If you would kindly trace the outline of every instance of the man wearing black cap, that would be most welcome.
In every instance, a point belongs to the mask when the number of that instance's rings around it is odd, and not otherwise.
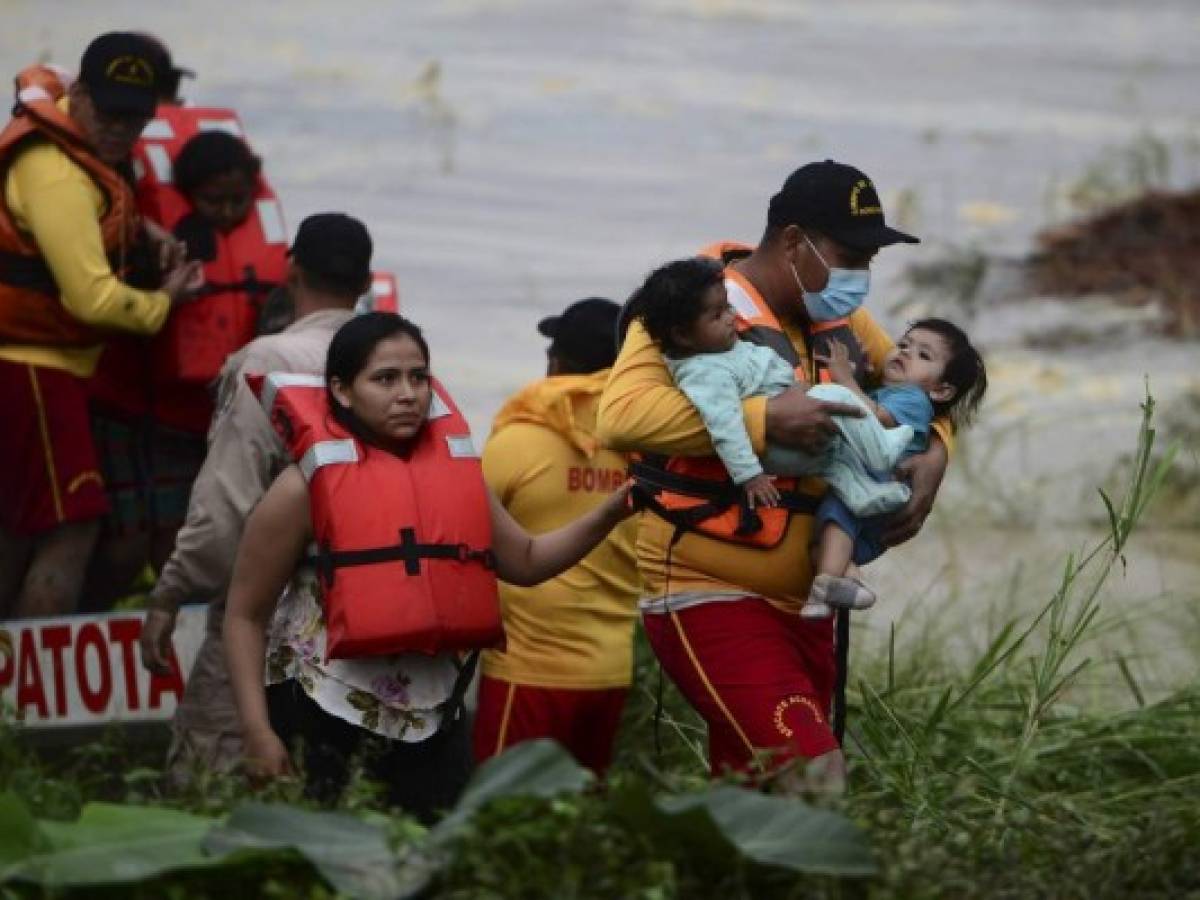
[[[19,73],[14,116],[0,135],[0,371],[0,404],[15,427],[0,448],[0,494],[6,498],[0,513],[0,617],[63,613],[76,607],[84,566],[97,536],[98,520],[108,506],[88,430],[84,379],[93,374],[107,331],[151,334],[161,328],[172,306],[186,299],[200,277],[200,263],[186,264],[181,243],[160,239],[154,248],[163,277],[161,290],[138,290],[121,280],[144,231],[123,168],[134,142],[154,110],[162,67],[160,52],[143,38],[127,33],[108,33],[93,41],[83,55],[78,79],[69,85],[59,69],[35,65]]]
[[[794,761],[812,761],[808,775],[826,785],[841,783],[845,762],[828,719],[837,676],[833,628],[828,620],[802,620],[798,615],[812,580],[809,547],[812,536],[812,512],[795,511],[779,541],[769,548],[738,541],[735,534],[713,537],[646,512],[641,518],[636,552],[644,584],[641,605],[647,636],[664,668],[708,724],[710,763],[714,775],[728,769],[759,773],[764,758],[770,771]],[[758,453],[767,441],[817,451],[836,430],[831,415],[860,415],[852,408],[807,398],[807,384],[821,379],[811,351],[815,333],[839,319],[877,370],[892,347],[891,340],[862,306],[868,290],[870,262],[881,247],[916,239],[887,225],[877,191],[864,172],[829,159],[797,169],[770,202],[765,232],[756,248],[721,243],[705,252],[726,261],[726,290],[744,338],[770,346],[795,367],[800,385],[773,398],[754,397],[744,403],[745,425]],[[685,396],[675,388],[659,350],[637,321],[630,328],[600,404],[598,434],[611,448],[673,456],[672,471],[686,473],[695,457],[713,454],[707,430]],[[894,544],[914,535],[928,512],[946,466],[946,428],[927,454],[909,459],[905,474],[914,489],[911,503],[898,514],[889,538]],[[797,501],[822,487],[801,482],[793,488]]]
[[[584,764],[601,774],[610,764],[616,731],[632,677],[632,645],[638,582],[633,546],[636,527],[629,519],[616,527],[586,559],[556,578],[533,587],[500,586],[506,636],[506,650],[484,652],[474,736],[475,756],[479,762],[519,742],[542,737],[554,738]],[[616,322],[621,308],[610,300],[590,298],[571,304],[562,314],[541,320],[537,329],[549,339],[547,377],[527,386],[507,401],[497,417],[483,455],[484,474],[491,491],[522,526],[534,533],[552,530],[595,508],[625,482],[625,458],[598,445],[594,432],[595,407],[616,353]]]
[[[616,357],[616,322],[621,308],[611,300],[593,297],[577,301],[566,308],[562,314],[541,319],[537,327],[539,332],[551,341],[547,350],[548,364],[547,376],[586,375],[609,369]]]
[[[173,739],[168,758],[172,780],[181,784],[198,770],[230,771],[241,761],[241,730],[229,684],[221,637],[225,597],[245,520],[276,476],[291,460],[243,376],[282,371],[312,377],[322,383],[328,345],[336,331],[350,318],[357,298],[370,287],[373,242],[361,221],[340,213],[323,213],[303,220],[290,250],[288,286],[295,303],[295,321],[282,332],[258,338],[227,360],[218,383],[217,411],[209,434],[208,454],[194,484],[185,523],[176,537],[175,547],[150,596],[149,610],[139,643],[143,664],[153,672],[167,673],[172,663],[172,637],[182,603],[209,602],[205,637],[173,721]]]
[[[185,101],[180,94],[180,89],[183,78],[194,78],[196,74],[193,70],[175,65],[170,50],[164,42],[153,34],[142,32],[137,34],[154,45],[160,53],[160,74],[157,80],[157,89],[158,103],[165,105],[182,105]]]

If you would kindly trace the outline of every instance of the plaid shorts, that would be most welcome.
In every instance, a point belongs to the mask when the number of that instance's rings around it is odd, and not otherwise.
[[[185,521],[191,487],[203,463],[206,452],[206,436],[164,426],[149,419],[125,418],[99,411],[94,405],[91,411],[92,433],[112,508],[104,523],[111,533],[125,535],[178,526]]]

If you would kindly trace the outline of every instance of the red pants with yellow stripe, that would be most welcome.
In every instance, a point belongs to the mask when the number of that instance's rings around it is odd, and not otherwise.
[[[828,721],[836,673],[832,620],[808,620],[778,610],[760,597],[749,596],[737,599],[707,602],[668,613],[647,613],[642,617],[648,640],[667,674],[708,725],[710,766],[714,776],[728,770],[755,772],[757,758],[773,769],[795,758],[810,759],[839,748]]]
[[[476,761],[481,762],[520,742],[540,738],[552,738],[570,752],[579,763],[601,776],[611,764],[616,734],[629,688],[593,689],[550,688],[522,685],[484,675],[480,679],[478,706],[474,727],[474,750]]]
[[[85,381],[59,369],[0,360],[0,408],[3,412],[4,432],[0,447],[0,526],[13,535],[26,537],[38,535],[64,523],[96,519],[108,511],[108,502],[91,437]]]

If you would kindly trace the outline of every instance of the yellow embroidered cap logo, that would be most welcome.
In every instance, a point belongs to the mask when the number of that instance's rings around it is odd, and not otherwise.
[[[131,55],[123,55],[112,60],[105,69],[105,76],[112,81],[144,88],[153,88],[155,83],[155,74],[153,65],[143,58]]]
[[[863,178],[856,182],[851,190],[849,202],[850,206],[850,212],[852,216],[873,215],[882,215],[883,211],[880,205],[873,185],[869,179]],[[865,190],[869,190],[874,197],[874,203],[869,198],[867,201],[869,205],[859,206],[860,194]]]

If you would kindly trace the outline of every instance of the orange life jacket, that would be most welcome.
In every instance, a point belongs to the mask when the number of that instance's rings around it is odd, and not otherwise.
[[[60,293],[33,237],[19,229],[3,198],[3,184],[10,165],[29,140],[50,140],[89,175],[101,190],[106,204],[99,223],[104,247],[120,273],[124,268],[125,255],[134,243],[140,224],[133,193],[122,175],[96,157],[76,123],[56,105],[64,95],[70,78],[53,67],[37,65],[25,69],[16,77],[16,102],[11,119],[0,135],[0,341],[70,347],[87,347],[103,342],[103,333],[70,315],[59,300]]]
[[[750,510],[744,490],[730,480],[727,472],[717,457],[645,458],[630,467],[639,487],[638,501],[676,526],[678,536],[691,529],[710,537],[767,549],[777,546],[784,539],[792,514],[812,514],[823,492],[821,482],[812,478],[779,477],[775,482],[783,497],[779,506]],[[730,264],[752,253],[748,245],[725,241],[706,246],[699,254],[723,261],[730,302],[738,315],[738,329],[743,339],[771,348],[795,369],[798,383],[810,380],[798,353],[756,287]],[[857,368],[861,368],[864,356],[846,318],[813,325],[810,329],[810,353],[827,354],[832,338],[845,343]],[[822,382],[830,380],[824,366],[814,362],[814,371]]]
[[[397,279],[393,273],[382,271],[373,272],[371,288],[366,301],[358,311],[363,312],[370,311],[400,313],[400,300]]]
[[[153,343],[153,370],[157,380],[207,384],[217,377],[226,358],[255,337],[259,309],[268,292],[284,283],[287,266],[287,235],[279,202],[267,181],[259,175],[253,205],[247,219],[227,234],[214,232],[216,256],[204,265],[205,285],[198,299],[176,309]],[[189,202],[174,186],[172,164],[187,141],[202,131],[223,130],[242,138],[244,131],[236,113],[228,109],[163,105],[145,129],[133,153],[138,203],[141,213],[171,231],[193,210]]]
[[[198,299],[174,310],[161,331],[151,338],[122,334],[109,337],[95,373],[89,383],[90,395],[111,415],[152,418],[156,422],[201,436],[207,431],[214,409],[208,385],[216,378],[225,359],[255,337],[259,308],[269,290],[283,282],[286,272],[286,237],[279,205],[269,185],[260,176],[250,216],[227,235],[212,231],[214,256],[204,264],[205,285]],[[144,215],[171,232],[193,211],[189,201],[174,187],[173,162],[186,142],[204,130],[224,130],[241,137],[243,128],[235,112],[227,109],[162,105],[145,129],[132,154],[138,207]]]
[[[737,242],[725,241],[707,245],[699,254],[716,259],[726,264],[726,278],[733,281],[742,291],[731,290],[730,299],[738,314],[739,320],[738,326],[743,338],[772,348],[795,369],[798,381],[809,381],[809,374],[803,370],[799,356],[779,324],[777,319],[748,280],[729,265],[749,255],[754,248]],[[813,360],[812,366],[816,379],[822,383],[828,383],[831,379],[826,367],[815,359],[816,355],[827,356],[835,340],[846,346],[859,380],[865,375],[866,359],[860,344],[851,327],[848,317],[838,319],[811,323],[809,327],[809,347]],[[749,298],[749,304],[742,300],[743,295]]]
[[[316,376],[277,373],[246,377],[309,485],[317,571],[323,588],[329,658],[347,658],[405,652],[433,653],[496,646],[503,636],[491,541],[490,509],[480,461],[472,445],[467,424],[445,389],[434,381],[434,399],[426,422],[404,458],[361,442],[330,415],[324,380]]]

